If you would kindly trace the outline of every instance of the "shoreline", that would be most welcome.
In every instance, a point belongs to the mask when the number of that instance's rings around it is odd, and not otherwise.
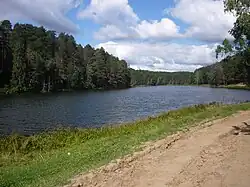
[[[221,87],[224,88],[229,89],[242,90],[250,90],[250,86],[244,85],[229,85]]]
[[[240,103],[242,104],[225,105],[215,104],[197,105],[167,112],[156,117],[152,117],[115,127],[106,127],[98,129],[81,129],[69,130],[65,129],[57,131],[27,137],[23,136],[10,136],[0,140],[0,177],[1,175],[0,186],[12,186],[18,187],[22,182],[22,187],[29,186],[46,186],[46,187],[66,184],[74,176],[79,174],[104,165],[115,159],[119,158],[139,150],[141,145],[149,141],[155,141],[176,133],[180,131],[184,131],[203,122],[226,117],[242,110],[250,110],[250,103]]]
[[[250,90],[250,86],[244,85],[233,85],[235,84],[229,85],[223,85],[215,86],[207,84],[203,84],[199,85],[195,84],[185,84],[181,85],[177,84],[169,84],[165,85],[139,85],[133,86],[130,88],[144,87],[148,87],[163,86],[188,86],[186,87],[190,86],[197,87],[202,87],[217,88],[231,89],[242,90]]]
[[[67,89],[55,91],[47,92],[26,92],[16,93],[6,94],[6,93],[3,88],[2,90],[0,87],[0,99],[8,98],[13,97],[27,96],[34,95],[40,95],[44,96],[51,95],[61,94],[74,93],[81,93],[98,92],[112,91],[123,90],[129,89],[132,87],[127,87],[129,88],[106,89],[85,89],[79,90]]]
[[[170,84],[166,85],[139,85],[131,86],[127,88],[108,89],[89,89],[77,90],[67,89],[49,92],[30,92],[16,93],[6,94],[4,88],[0,88],[0,98],[17,96],[30,95],[40,95],[38,94],[45,95],[62,93],[66,93],[83,92],[96,92],[109,91],[124,90],[132,88],[148,87],[165,86],[188,86],[201,87],[220,88],[228,89],[243,90],[250,90],[250,86],[244,85],[226,85],[214,86],[206,84],[202,85],[198,85],[190,84],[192,85],[186,84],[181,85],[177,84]]]

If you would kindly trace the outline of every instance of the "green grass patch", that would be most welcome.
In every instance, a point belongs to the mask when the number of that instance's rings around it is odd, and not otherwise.
[[[118,158],[137,150],[142,143],[149,141],[160,139],[176,132],[195,125],[207,119],[212,119],[226,117],[240,110],[246,110],[250,109],[250,103],[241,103],[243,104],[229,105],[210,104],[208,105],[199,105],[168,112],[158,116],[126,124],[116,127],[109,127],[97,129],[63,129],[52,132],[44,133],[28,137],[15,135],[6,137],[0,139],[0,187],[42,187],[59,186],[66,183],[69,179],[78,174],[103,165],[114,159]]]
[[[213,85],[205,84],[201,84],[196,86],[204,87],[219,88],[233,89],[242,90],[250,90],[250,86],[248,86],[244,84],[238,84],[222,85],[217,86]],[[191,86],[195,86],[197,85],[193,85]]]
[[[238,84],[234,85],[230,85],[222,86],[223,88],[232,89],[246,90],[250,90],[250,86],[245,85],[241,84],[236,85]]]

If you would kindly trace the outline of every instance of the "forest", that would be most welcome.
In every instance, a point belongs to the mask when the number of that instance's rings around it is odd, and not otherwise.
[[[17,92],[48,92],[69,89],[120,89],[130,87],[130,75],[128,66],[126,62],[115,57],[107,53],[103,48],[97,49],[92,48],[89,44],[84,47],[78,44],[77,44],[73,36],[63,33],[58,34],[54,31],[48,30],[42,27],[37,27],[30,24],[22,24],[16,23],[12,29],[11,21],[5,20],[0,23],[0,88],[5,87],[6,91],[10,93]]]
[[[144,70],[136,70],[130,69],[131,79],[131,86],[144,85],[154,86],[161,85],[189,85],[194,83],[193,80],[193,73],[191,72],[156,72]]]
[[[229,85],[242,83],[248,85],[249,85],[250,81],[250,66],[247,65],[244,61],[243,57],[239,55],[233,55],[235,56],[230,56],[217,63],[195,70],[194,74],[194,78],[193,82],[200,85],[204,84],[208,84],[214,86],[225,85]]]
[[[66,90],[99,89],[116,89],[129,88],[130,86],[147,85],[159,85],[176,84],[180,85],[187,84],[191,84],[190,79],[193,73],[187,72],[176,72],[172,73],[166,72],[156,72],[141,70],[134,70],[128,67],[127,62],[105,52],[104,48],[95,49],[89,45],[83,46],[77,44],[73,36],[63,33],[56,33],[55,31],[47,30],[42,27],[37,27],[30,24],[21,24],[17,23],[12,27],[10,20],[3,20],[0,25],[0,88],[5,88],[6,93],[37,92],[48,92]]]
[[[148,85],[152,86],[159,85],[205,85],[203,84],[214,86],[241,84],[250,85],[250,66],[246,62],[243,55],[237,54],[232,56],[228,56],[224,59],[219,62],[198,69],[193,72],[155,72],[143,70],[136,70],[130,69],[131,79],[131,86],[138,85]]]
[[[73,36],[65,33],[59,33],[29,24],[24,24],[16,23],[13,27],[10,21],[4,20],[0,22],[0,93],[3,89],[8,93],[35,92],[48,92],[65,90],[102,89],[121,89],[141,85],[193,85],[209,84],[215,86],[243,83],[250,86],[250,28],[249,1],[239,0],[242,3],[236,3],[232,0],[228,0],[225,5],[225,12],[236,12],[237,19],[233,28],[228,32],[234,37],[234,41],[229,41],[225,39],[222,44],[217,47],[216,52],[216,57],[223,60],[214,64],[198,69],[193,72],[155,72],[143,70],[135,70],[131,69],[125,60],[122,60],[106,52],[103,48],[95,49],[89,45],[82,46],[76,42]]]

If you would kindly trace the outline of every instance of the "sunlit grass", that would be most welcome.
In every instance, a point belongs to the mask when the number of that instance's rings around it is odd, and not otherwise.
[[[57,131],[45,133],[28,137],[14,135],[0,139],[0,187],[26,187],[30,186],[35,187],[39,186],[43,187],[56,186],[63,184],[75,175],[100,166],[107,163],[112,160],[123,156],[137,150],[141,144],[147,141],[157,140],[181,130],[188,128],[207,119],[212,119],[224,117],[232,114],[240,110],[246,110],[250,109],[250,103],[232,105],[221,105],[215,104],[203,105],[199,105],[165,113],[156,117],[151,117],[147,119],[134,122],[117,127],[109,127],[97,129],[62,129]]]
[[[250,90],[250,86],[249,86],[242,84],[234,84],[236,85],[231,85],[223,86],[223,88],[234,89],[246,90]]]

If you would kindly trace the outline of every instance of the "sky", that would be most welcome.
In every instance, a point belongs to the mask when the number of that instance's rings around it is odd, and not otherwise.
[[[127,61],[130,67],[136,69],[142,69],[156,71],[192,71],[203,66],[209,65],[216,62],[215,53],[216,46],[222,42],[225,38],[232,39],[228,32],[233,26],[236,18],[232,15],[224,12],[223,0],[0,0],[0,20],[9,19],[14,23],[18,22],[23,23],[30,23],[60,32],[65,32],[73,35],[78,43],[84,45],[90,44],[96,48],[103,47],[106,51]]]

